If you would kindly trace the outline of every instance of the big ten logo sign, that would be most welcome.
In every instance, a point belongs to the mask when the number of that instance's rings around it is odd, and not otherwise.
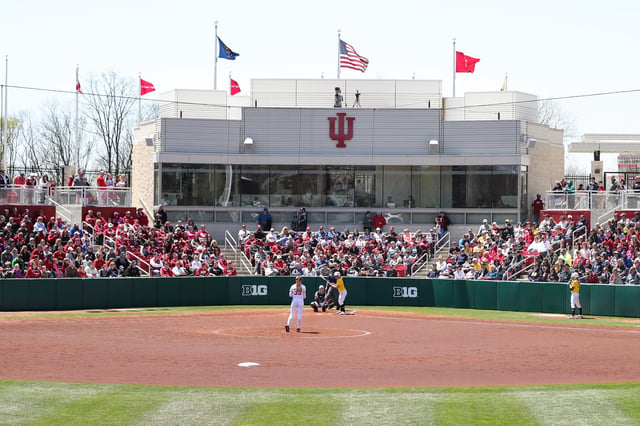
[[[417,298],[418,296],[418,291],[417,287],[393,287],[393,297],[396,298]]]
[[[267,285],[242,285],[242,296],[264,296],[268,295],[268,290]]]

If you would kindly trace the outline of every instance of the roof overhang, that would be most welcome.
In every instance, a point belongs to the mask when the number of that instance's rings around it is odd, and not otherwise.
[[[602,153],[640,153],[640,134],[584,134],[580,142],[569,143],[568,151],[572,153],[591,153],[598,150]]]

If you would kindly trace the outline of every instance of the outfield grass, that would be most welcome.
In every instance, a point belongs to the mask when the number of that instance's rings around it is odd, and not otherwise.
[[[547,323],[578,324],[600,326],[630,327],[635,328],[640,327],[640,319],[633,318],[611,317],[585,315],[585,319],[581,321],[569,321],[567,316],[550,314],[545,315],[528,312],[481,310],[447,308],[391,306],[380,307],[364,306],[350,306],[349,308],[361,311],[372,310],[380,310],[402,312],[409,312],[458,318],[505,321],[522,321],[538,323]],[[38,318],[65,317],[74,318],[83,317],[159,315],[180,315],[204,312],[224,311],[242,309],[281,309],[285,311],[289,311],[289,305],[236,305],[232,306],[203,306],[121,309],[76,311],[42,312],[0,312],[0,320],[4,318]]]
[[[0,424],[56,425],[84,424],[118,425],[129,424],[150,425],[201,424],[258,425],[337,425],[352,424],[375,425],[422,425],[426,424],[449,425],[545,425],[560,424],[627,425],[640,424],[640,383],[596,385],[470,388],[317,389],[298,389],[284,388],[272,389],[171,387],[0,381]]]
[[[364,388],[347,389],[311,388],[258,388],[178,387],[58,383],[0,380],[0,424],[59,425],[79,424],[132,425],[220,424],[241,425],[342,425],[346,424],[385,425],[435,424],[440,425],[563,425],[640,424],[640,383],[502,387],[442,388]],[[537,317],[527,313],[465,310],[437,308],[376,308],[358,307],[357,310],[376,309],[407,311],[464,318],[508,321],[569,322],[566,318]],[[243,307],[203,307],[148,309],[122,312],[9,313],[3,313],[1,318],[47,317],[52,316],[172,315],[224,309],[249,308]],[[634,327],[640,326],[640,321],[617,318],[600,318],[579,322],[580,324]],[[579,364],[579,353],[567,368],[589,368]],[[2,356],[10,356],[10,342],[5,342],[4,355],[0,355],[0,368]]]

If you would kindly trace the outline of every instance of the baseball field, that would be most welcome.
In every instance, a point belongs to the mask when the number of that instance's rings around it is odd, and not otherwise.
[[[35,313],[0,313],[0,424],[457,424],[640,424],[640,363],[636,362],[640,347],[640,320],[588,316],[580,321],[557,315],[434,308],[379,308],[357,307],[356,315],[346,316],[305,311],[301,332],[286,333],[283,327],[289,307],[249,307],[243,306]]]

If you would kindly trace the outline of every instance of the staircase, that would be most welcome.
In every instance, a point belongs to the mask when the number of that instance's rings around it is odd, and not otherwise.
[[[223,253],[225,258],[232,260],[238,276],[250,276],[254,274],[254,270],[248,258],[244,254],[243,252],[237,249],[238,245],[237,241],[227,230],[225,233],[225,239],[224,246],[221,247],[221,253]]]
[[[238,250],[234,250],[233,246],[226,245],[221,247],[220,246],[220,251],[226,259],[233,261],[233,264],[237,272],[237,276],[249,276],[253,275],[253,268],[250,269],[246,266],[248,262],[249,267],[251,266],[246,258],[243,253]]]
[[[427,258],[424,264],[415,270],[413,274],[411,274],[410,278],[424,278],[427,273],[431,270],[432,266],[437,260],[440,255],[442,255],[444,259],[449,256],[449,249],[451,245],[451,235],[448,231],[438,242],[435,250],[433,255]]]

